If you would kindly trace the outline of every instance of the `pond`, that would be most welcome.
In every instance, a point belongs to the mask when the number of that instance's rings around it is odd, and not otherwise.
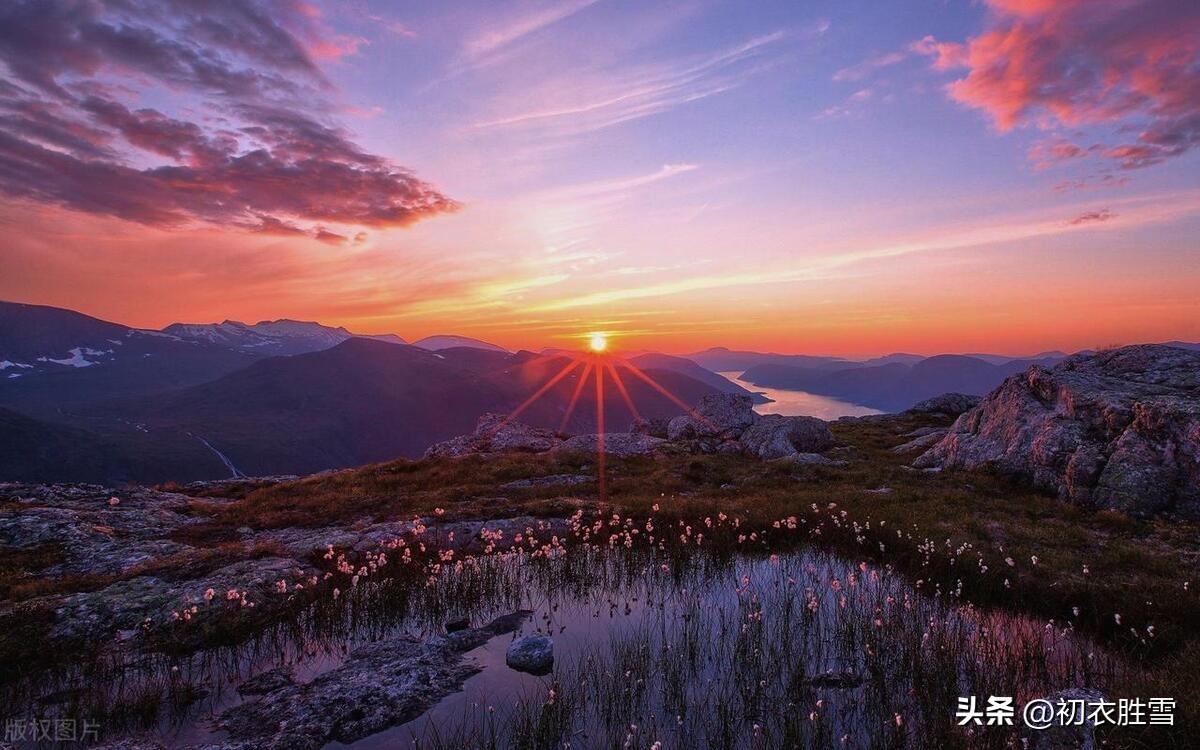
[[[105,726],[147,727],[158,742],[174,747],[230,740],[228,717],[247,701],[235,687],[269,670],[287,666],[300,684],[353,667],[363,644],[385,644],[402,634],[438,640],[449,621],[465,617],[476,628],[499,616],[525,610],[515,629],[482,638],[462,655],[472,674],[414,718],[361,736],[331,733],[327,748],[608,747],[971,747],[972,740],[953,719],[959,695],[1041,697],[1067,687],[1108,685],[1119,664],[1069,628],[963,605],[954,593],[861,560],[847,559],[798,543],[804,520],[781,519],[776,530],[751,532],[726,516],[684,521],[577,517],[562,538],[531,528],[514,539],[491,538],[478,554],[437,552],[437,542],[396,541],[362,581],[303,600],[277,624],[242,643],[175,656],[141,654],[107,667],[108,679],[80,684],[80,675],[60,677],[64,711],[104,717]],[[545,676],[531,675],[506,666],[505,651],[514,638],[531,633],[549,634],[554,642],[554,669]],[[350,553],[339,553],[330,568],[363,572]],[[268,695],[282,716],[292,709],[286,690]],[[427,560],[408,553],[419,545]]]

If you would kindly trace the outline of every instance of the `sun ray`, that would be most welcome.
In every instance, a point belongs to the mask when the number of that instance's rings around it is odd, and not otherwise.
[[[641,416],[632,399],[623,381],[613,363],[611,361],[605,363],[605,367],[609,372],[616,388],[635,420],[640,420]]]
[[[543,385],[523,402],[507,416],[493,429],[493,434],[513,420],[555,385],[563,379],[575,368],[582,362],[577,359],[572,359],[572,361],[561,371]]]
[[[603,366],[595,367],[596,383],[597,435],[597,464],[599,500],[603,503],[606,499],[606,460],[605,437]]]
[[[667,389],[637,367],[626,360],[618,360],[618,363],[629,369],[632,373],[682,409],[689,415],[715,431],[720,430],[709,420],[701,415],[691,406],[677,397]]]
[[[559,433],[565,432],[566,428],[586,384],[587,380],[593,369],[593,364],[589,361],[585,366],[579,381],[575,388],[559,427]]]

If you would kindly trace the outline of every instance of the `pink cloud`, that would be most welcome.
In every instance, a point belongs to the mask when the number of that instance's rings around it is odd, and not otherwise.
[[[963,44],[941,43],[929,36],[914,45],[914,50],[934,57],[935,68],[945,69],[967,68],[966,76],[950,84],[949,93],[957,102],[986,112],[1001,132],[1029,123],[1044,128],[1109,125],[1138,131],[1135,142],[1111,144],[1102,154],[1126,168],[1143,167],[1183,153],[1200,143],[1200,4],[1192,0],[1058,0],[986,0],[990,9],[987,30]]]

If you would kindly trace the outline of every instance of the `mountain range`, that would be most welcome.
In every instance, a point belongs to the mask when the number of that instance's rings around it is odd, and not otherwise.
[[[160,331],[134,328],[58,308],[0,301],[0,480],[137,482],[218,478],[238,474],[310,473],[423,453],[429,445],[470,431],[484,412],[510,413],[574,361],[575,354],[556,350],[510,352],[486,341],[448,334],[426,337],[408,345],[398,334],[360,335],[343,328],[285,319],[254,323],[171,324]],[[994,355],[922,355],[899,353],[862,361],[832,357],[767,353],[716,348],[682,357],[647,351],[611,359],[615,369],[602,374],[607,381],[617,372],[634,410],[616,388],[607,387],[603,414],[606,430],[624,430],[637,417],[671,417],[710,392],[738,393],[762,404],[771,401],[716,373],[742,372],[742,380],[762,387],[803,390],[894,412],[942,392],[986,393],[1007,376],[1037,364],[1050,365],[1062,359],[1061,351],[1017,359]],[[597,431],[595,374],[579,364],[522,410],[521,421],[576,434]],[[640,371],[679,400],[671,399],[637,375]],[[1175,347],[1200,348],[1196,343],[1172,342]]]
[[[433,443],[470,431],[484,412],[509,413],[574,361],[566,354],[511,353],[497,346],[464,337],[439,336],[410,345],[396,343],[397,337],[363,337],[313,323],[282,321],[254,324],[175,325],[158,332],[135,329],[55,308],[0,302],[0,359],[8,376],[0,380],[0,479],[75,481],[184,481],[241,474],[307,473],[420,454]],[[577,366],[521,413],[522,422],[579,433],[596,431],[595,373],[581,386],[582,366]],[[618,363],[617,373],[641,417],[671,417],[683,409]],[[711,384],[645,362],[638,368],[686,404],[716,390]],[[608,429],[626,429],[635,416],[610,386],[603,411]],[[578,387],[579,395],[569,420],[562,422]],[[267,352],[303,351],[268,357]],[[324,341],[329,346],[304,352]]]

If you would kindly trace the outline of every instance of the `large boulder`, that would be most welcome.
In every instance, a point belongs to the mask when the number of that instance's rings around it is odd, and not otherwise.
[[[731,393],[714,393],[703,396],[692,414],[675,417],[668,424],[668,437],[673,440],[682,440],[715,437],[727,439],[737,439],[745,429],[755,423],[758,416],[753,410],[753,400],[748,396]]]
[[[768,460],[786,457],[798,453],[816,453],[833,447],[834,439],[825,422],[817,418],[805,416],[784,416],[773,414],[761,417],[741,433],[739,440],[746,453]]]
[[[512,419],[507,415],[486,412],[478,421],[474,434],[460,436],[431,446],[425,453],[425,457],[457,457],[471,454],[501,452],[545,452],[557,446],[563,441],[553,430],[535,427]]]
[[[1139,345],[1069,358],[1051,369],[1035,366],[1008,378],[976,407],[959,417],[945,438],[916,460],[916,467],[971,468],[986,467],[1023,478],[1066,499],[1088,506],[1116,509],[1142,515],[1165,513],[1200,519],[1200,352],[1159,345]]]
[[[909,412],[921,413],[940,414],[952,416],[957,416],[977,406],[982,400],[981,396],[958,393],[945,393],[919,402],[910,408]]]

